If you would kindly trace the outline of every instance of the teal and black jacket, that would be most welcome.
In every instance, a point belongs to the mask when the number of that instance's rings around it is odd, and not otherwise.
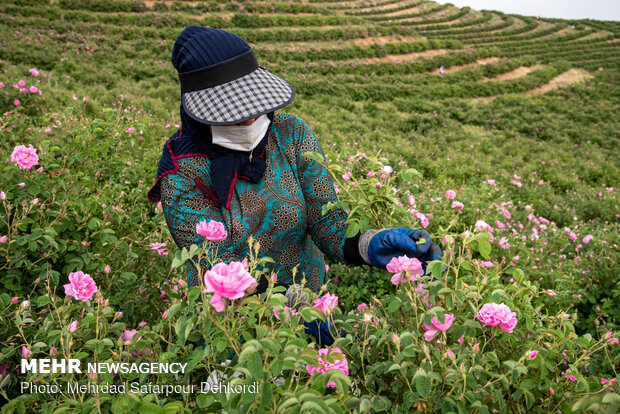
[[[323,216],[322,207],[337,200],[331,176],[322,164],[301,155],[308,151],[323,153],[319,142],[306,123],[298,117],[290,114],[275,114],[268,131],[264,147],[257,156],[264,160],[264,172],[258,180],[249,178],[235,172],[227,197],[223,198],[214,188],[211,175],[214,158],[195,144],[195,137],[185,137],[180,129],[166,142],[155,186],[149,192],[149,199],[154,202],[161,201],[165,217],[171,234],[176,244],[181,248],[203,243],[206,239],[196,233],[196,224],[202,220],[223,222],[229,236],[217,244],[218,257],[222,261],[242,260],[249,256],[247,239],[251,236],[260,243],[260,256],[269,256],[275,261],[267,266],[278,275],[278,281],[285,286],[301,282],[302,277],[306,278],[308,287],[317,293],[326,281],[324,254],[333,261],[358,265],[364,264],[357,250],[357,238],[346,239],[347,213],[341,209],[332,209]],[[198,284],[197,268],[188,260],[187,276],[190,287]]]

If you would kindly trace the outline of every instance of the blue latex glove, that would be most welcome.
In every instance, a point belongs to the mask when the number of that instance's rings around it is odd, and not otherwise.
[[[436,243],[432,242],[431,246],[426,254],[420,259],[418,259],[422,262],[422,266],[425,273],[426,273],[427,261],[441,260],[442,254],[442,252],[440,248]]]
[[[406,228],[384,230],[376,234],[371,240],[368,247],[368,256],[372,265],[379,268],[386,269],[387,264],[391,261],[392,258],[405,255],[422,261],[431,248],[432,242],[429,235],[426,231]],[[416,240],[425,239],[423,244],[416,245]]]

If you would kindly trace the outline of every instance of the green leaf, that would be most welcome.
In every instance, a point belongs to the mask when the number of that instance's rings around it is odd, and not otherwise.
[[[173,259],[171,266],[173,268],[177,268],[184,264],[185,262],[182,257],[182,253],[179,251],[178,250],[175,254],[175,256]]]
[[[535,398],[533,394],[529,391],[524,391],[523,394],[525,398],[527,408],[530,409],[532,408]]]
[[[487,240],[481,239],[477,241],[479,242],[478,243],[480,254],[484,257],[482,258],[488,259],[490,255],[491,250],[491,246],[489,242]]]
[[[322,165],[325,163],[325,157],[321,154],[317,152],[306,152],[302,153],[303,158],[304,157],[315,161]]]
[[[165,410],[157,405],[152,403],[142,403],[138,409],[138,413],[141,414],[165,414]]]
[[[260,391],[261,397],[261,406],[264,407],[271,407],[273,403],[272,398],[273,394],[272,391],[272,387],[271,383],[267,382],[266,382],[261,385]]]
[[[37,305],[40,307],[47,305],[49,302],[50,304],[50,300],[49,296],[45,295],[43,296],[39,296],[37,299]]]
[[[207,394],[201,394],[197,396],[196,401],[198,405],[201,409],[204,409],[212,405],[215,401],[215,399],[213,395]]]
[[[390,302],[387,309],[388,313],[391,313],[395,311],[402,305],[402,301],[397,297],[395,296],[390,299]]]
[[[426,397],[430,395],[431,387],[431,379],[427,376],[426,372],[419,372],[416,374],[415,383],[416,389],[421,397]]]
[[[263,373],[263,363],[259,352],[253,352],[248,356],[247,367],[253,377],[257,379],[262,379]]]
[[[359,233],[360,227],[359,223],[357,222],[352,222],[347,229],[346,233],[346,237],[349,238],[351,238],[355,236]]]

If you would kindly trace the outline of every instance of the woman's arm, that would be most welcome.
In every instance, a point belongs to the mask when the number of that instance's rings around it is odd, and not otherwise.
[[[180,250],[184,247],[188,248],[193,244],[201,245],[205,241],[204,237],[196,233],[196,224],[203,220],[214,220],[223,222],[220,210],[213,201],[203,196],[195,184],[194,179],[184,172],[180,171],[166,176],[161,179],[161,202],[170,233]],[[197,270],[191,261],[187,261],[187,276],[189,285],[194,286],[198,284]],[[218,246],[218,256],[222,258],[226,255],[228,239],[218,242],[211,242]],[[203,263],[203,268],[207,266]]]
[[[324,156],[322,149],[316,137],[307,124],[298,117],[298,124],[295,129],[295,136],[298,178],[301,185],[307,207],[308,223],[308,232],[314,242],[324,254],[328,255],[332,260],[349,264],[360,265],[365,264],[358,252],[357,243],[359,236],[351,239],[346,238],[347,222],[347,213],[341,208],[333,209],[323,215],[322,208],[329,203],[334,203],[338,202],[331,175],[323,165],[302,155],[306,152],[317,152]]]

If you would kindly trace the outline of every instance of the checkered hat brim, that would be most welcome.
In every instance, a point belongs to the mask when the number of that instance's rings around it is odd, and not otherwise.
[[[185,110],[191,117],[200,122],[210,125],[227,125],[239,123],[258,116],[272,112],[285,106],[292,102],[294,98],[294,92],[292,87],[288,82],[260,67],[254,71],[242,77],[226,83],[212,87],[182,94],[182,103]]]

